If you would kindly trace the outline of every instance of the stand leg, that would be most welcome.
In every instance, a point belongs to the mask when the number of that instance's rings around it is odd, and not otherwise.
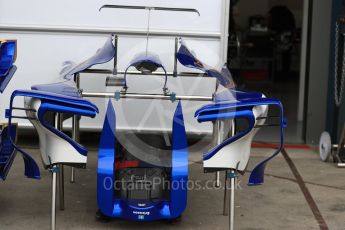
[[[336,159],[337,162],[335,163],[343,163],[342,160],[344,159],[341,159],[340,154],[340,152],[343,148],[345,140],[345,124],[344,124],[340,137],[337,150],[336,152],[336,156],[332,158],[335,159]]]
[[[234,224],[235,206],[235,189],[236,178],[235,171],[232,170],[231,173],[230,184],[231,182],[231,189],[230,206],[230,224],[230,230],[234,230]]]
[[[228,171],[225,171],[225,175],[224,188],[224,199],[223,212],[223,216],[228,216],[229,214],[229,205],[228,207],[229,202],[228,183],[227,184],[228,180]]]
[[[72,121],[72,139],[77,142],[79,142],[79,123],[78,116],[73,116]],[[75,183],[75,169],[73,166],[71,169],[71,174],[70,181],[71,183]]]
[[[60,210],[64,210],[65,209],[64,204],[64,174],[63,165],[61,164],[58,166],[59,170],[58,178],[59,184],[59,208]],[[63,118],[62,114],[58,113],[56,113],[55,120],[55,128],[60,131],[62,132],[63,130]]]
[[[216,183],[215,185],[217,189],[218,188],[220,187],[220,171],[217,171],[215,176],[216,178],[215,177]]]
[[[55,230],[56,228],[56,191],[57,175],[57,168],[55,165],[52,169],[52,186],[51,184],[52,192],[51,209],[51,230]]]
[[[59,165],[59,172],[58,176],[59,182],[59,208],[62,212],[65,208],[64,203],[64,169],[63,165]]]
[[[229,213],[229,209],[232,207],[227,205],[232,202],[233,202],[234,197],[234,189],[233,189],[235,185],[231,184],[234,183],[236,183],[231,180],[230,184],[231,186],[230,191],[231,189],[231,198],[229,198],[227,182],[230,171],[227,170],[225,174],[225,181],[224,198],[223,215],[228,217]],[[233,136],[235,135],[236,125],[235,127],[235,122],[233,119],[230,124],[230,126],[231,128],[227,134],[227,136],[228,138]],[[234,175],[234,171],[232,169],[231,174],[232,175]],[[233,212],[230,212],[230,219],[231,219],[231,215],[233,215]],[[231,221],[230,224],[234,222],[230,220]],[[232,218],[233,220],[233,217]]]
[[[70,183],[75,183],[75,168],[73,167],[71,167],[71,174]]]
[[[220,121],[216,121],[214,125],[214,134],[216,134],[216,143],[217,145],[221,144],[222,140],[223,142],[222,131],[222,122]],[[215,177],[216,182],[215,187],[218,188],[220,187],[220,171],[217,171]]]

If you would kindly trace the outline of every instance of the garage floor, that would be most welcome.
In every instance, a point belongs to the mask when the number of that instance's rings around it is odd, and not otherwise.
[[[294,174],[283,155],[280,155],[269,164],[266,171],[265,185],[257,187],[250,187],[246,186],[249,173],[240,178],[240,185],[236,193],[236,229],[250,230],[269,229],[319,229],[323,219],[326,225],[322,229],[344,229],[345,203],[345,169],[338,169],[333,164],[320,162],[317,153],[311,150],[287,149],[287,159],[292,159],[292,169],[295,165],[297,170]],[[66,182],[65,189],[66,211],[57,211],[57,223],[58,229],[193,229],[227,229],[229,218],[222,216],[223,190],[216,189],[194,190],[190,191],[188,199],[188,207],[182,218],[182,222],[173,225],[164,221],[159,221],[151,223],[139,223],[120,220],[113,220],[107,223],[98,222],[95,218],[95,213],[97,209],[96,198],[96,175],[97,153],[95,149],[89,153],[89,161],[87,170],[77,170],[77,181],[74,185],[69,183],[68,179],[70,168],[65,169]],[[50,219],[50,174],[42,169],[42,179],[38,181],[23,178],[23,164],[21,158],[17,157],[7,180],[0,183],[0,230],[24,229],[28,230],[49,229]],[[201,157],[200,151],[191,148],[190,159],[190,176],[191,180],[200,180],[204,183],[214,178],[214,174],[203,174],[202,165],[199,161]],[[248,169],[273,151],[273,149],[253,149],[252,159]],[[35,149],[28,149],[39,163],[40,161],[39,152]],[[297,184],[296,176],[300,175],[305,183]],[[305,184],[306,189],[303,194],[301,189]]]

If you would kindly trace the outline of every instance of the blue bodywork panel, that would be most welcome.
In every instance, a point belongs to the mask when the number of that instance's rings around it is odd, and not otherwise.
[[[115,171],[114,167],[115,163],[116,151],[115,147],[116,145],[116,118],[115,111],[112,105],[111,100],[109,100],[105,118],[103,126],[99,145],[98,158],[97,181],[97,196],[98,206],[101,210],[104,215],[111,217],[117,214],[114,214],[115,208],[115,204],[114,187],[113,189],[115,174],[114,176]]]
[[[27,97],[36,98],[41,100],[41,106],[37,112],[39,121],[49,130],[58,136],[70,143],[80,154],[85,155],[87,154],[87,149],[82,146],[66,135],[62,132],[56,129],[44,120],[44,114],[49,111],[53,112],[66,113],[76,115],[86,116],[91,117],[95,117],[98,112],[98,108],[88,100],[52,93],[42,91],[34,90],[17,90],[12,93],[10,101],[10,108],[6,112],[6,116],[8,119],[8,123],[9,127],[12,127],[11,123],[12,119],[12,114],[14,109],[13,106],[14,99],[19,96],[23,97]],[[17,146],[15,145],[13,135],[14,135],[12,129],[7,129],[8,144],[10,146],[16,150],[21,153],[24,159],[25,167],[25,175],[30,178],[39,179],[40,177],[40,172],[37,163],[31,158],[29,154],[25,152]],[[13,151],[8,158],[7,163],[9,166],[10,161],[14,159],[15,155],[15,151]],[[7,167],[6,170],[10,170]],[[0,154],[5,155],[1,153]]]
[[[16,155],[16,151],[13,145],[12,144],[11,139],[14,140],[16,136],[16,127],[17,126],[13,125],[9,127],[5,127],[1,132],[0,155],[0,179],[5,180],[14,160]],[[12,129],[12,132],[8,132],[9,129]],[[10,139],[9,134],[11,134],[11,138]]]
[[[235,90],[224,89],[216,94],[215,97],[215,102],[217,103],[228,102],[245,100],[250,99],[259,99],[263,97],[263,94],[258,92],[246,92]]]
[[[50,93],[50,92],[34,90],[17,90],[12,93],[11,98],[11,104],[13,103],[14,98],[19,96],[26,97],[30,97],[39,99],[43,102],[49,102],[59,104],[66,104],[70,106],[72,109],[72,107],[77,108],[82,108],[88,110],[93,110],[97,113],[99,112],[98,108],[92,103],[88,100],[69,96],[65,96],[62,94]]]
[[[0,92],[3,93],[8,84],[12,78],[17,69],[18,68],[14,65],[16,50],[16,42],[14,41],[7,41],[0,43]]]
[[[84,147],[78,143],[62,132],[58,130],[47,122],[45,121],[44,116],[48,111],[62,113],[85,116],[90,117],[95,117],[99,111],[97,107],[92,103],[88,100],[76,98],[68,96],[64,96],[59,94],[50,93],[42,91],[35,90],[31,91],[19,90],[15,90],[11,96],[10,109],[7,115],[9,118],[12,116],[12,106],[14,98],[18,96],[29,97],[36,98],[41,100],[41,104],[38,112],[38,118],[42,125],[55,134],[70,143],[80,154],[85,155],[87,154],[88,150]],[[10,125],[10,118],[9,122]]]
[[[39,85],[35,85],[31,87],[32,90],[36,90],[54,93],[59,94],[66,96],[80,98],[80,93],[75,84],[74,81],[70,80],[66,81],[65,81],[57,83],[45,84]]]
[[[86,156],[88,151],[85,147],[74,141],[62,132],[56,129],[43,118],[48,111],[53,112],[57,112],[69,115],[78,115],[82,116],[95,117],[98,112],[98,108],[93,104],[87,100],[81,99],[80,93],[73,80],[73,75],[82,71],[96,64],[104,63],[109,61],[114,57],[116,50],[112,43],[112,38],[110,37],[102,48],[97,51],[95,55],[80,64],[72,66],[63,70],[67,71],[61,76],[61,80],[55,83],[31,86],[33,90],[17,90],[12,93],[10,103],[10,107],[6,112],[6,116],[9,120],[9,127],[12,127],[11,123],[13,108],[13,102],[14,98],[19,96],[36,98],[41,100],[41,105],[37,114],[39,120],[43,126],[72,145],[80,154]],[[2,142],[4,147],[0,151],[1,162],[0,171],[1,178],[5,179],[15,156],[16,150],[21,153],[24,159],[25,167],[25,175],[36,179],[40,178],[40,174],[39,169],[35,161],[25,152],[16,146],[12,137],[15,133],[10,129],[5,129],[2,134],[4,135]],[[17,69],[13,64],[15,55],[15,42],[6,42],[0,44],[0,91],[2,92]]]
[[[139,71],[148,71],[153,72],[157,70],[159,68],[164,68],[162,63],[158,56],[159,55],[157,55],[150,53],[145,53],[137,55],[130,63],[129,66],[133,66],[134,67]]]
[[[152,53],[145,53],[137,55],[133,60],[132,60],[127,68],[126,68],[124,76],[125,88],[128,88],[127,83],[127,73],[128,71],[131,67],[135,67],[138,71],[140,71],[144,74],[149,74],[155,71],[159,68],[162,68],[165,74],[165,81],[163,89],[166,89],[167,81],[167,72],[161,61],[158,56]]]
[[[79,64],[74,64],[68,61],[68,65],[60,72],[61,77],[58,82],[47,84],[35,85],[31,87],[32,90],[36,90],[45,91],[72,97],[81,97],[80,93],[76,86],[73,78],[75,74],[79,73],[95,65],[100,64],[106,63],[112,60],[116,54],[116,49],[112,42],[112,36],[110,36],[105,43],[102,48],[99,49],[93,56]]]
[[[116,54],[116,48],[112,42],[112,36],[110,36],[106,41],[102,48],[98,49],[96,53],[93,56],[86,60],[78,64],[74,64],[70,62],[68,63],[71,64],[67,66],[61,73],[61,75],[68,79],[70,79],[73,75],[81,72],[97,64],[101,64],[106,63],[112,60]]]
[[[0,158],[0,179],[5,180],[16,156],[17,151],[21,153],[24,161],[25,167],[25,171],[24,173],[26,177],[34,179],[40,179],[40,171],[38,166],[32,157],[17,147],[14,142],[16,135],[16,126],[10,124],[1,131]]]
[[[14,142],[16,135],[16,126],[10,124],[1,131],[0,156],[0,177],[3,181],[6,179],[9,171],[15,158],[17,151],[21,153],[25,164],[25,176],[35,179],[40,179],[40,172],[38,166],[31,156],[19,149],[17,147]],[[17,69],[17,67],[13,64],[15,60],[16,50],[16,41],[6,41],[1,43],[0,44],[0,91],[2,94],[7,86]]]
[[[0,44],[0,77],[6,76],[13,65],[14,61],[15,61],[16,43],[15,41],[6,41],[1,43]]]
[[[254,128],[255,120],[253,112],[253,107],[261,105],[275,106],[279,108],[280,112],[279,116],[280,128],[280,143],[279,148],[275,151],[273,155],[261,162],[255,167],[250,176],[249,181],[249,185],[258,185],[264,183],[264,171],[267,163],[278,154],[279,154],[283,147],[283,134],[284,124],[283,111],[283,107],[280,101],[276,99],[272,99],[259,97],[259,94],[254,93],[248,93],[246,98],[246,92],[233,91],[228,95],[239,95],[236,101],[232,100],[229,102],[224,101],[226,100],[221,100],[221,102],[216,102],[212,104],[204,106],[195,112],[195,116],[199,122],[205,122],[228,119],[245,118],[248,122],[248,128],[238,133],[232,137],[226,140],[222,143],[204,154],[204,160],[207,160],[214,156],[217,152],[225,146],[229,145],[247,134]]]
[[[200,70],[207,74],[208,76],[216,78],[220,83],[222,85],[226,87],[227,87],[233,83],[231,74],[230,72],[224,64],[224,66],[221,71],[219,71],[215,69],[208,66],[200,61],[189,49],[183,41],[182,41],[179,49],[177,53],[177,58],[181,64],[187,67],[191,68],[195,68]]]
[[[3,93],[17,70],[17,68],[14,64],[9,70],[7,73],[7,75],[1,77],[0,80],[0,93]]]
[[[171,183],[180,185],[170,190],[170,199],[157,202],[147,200],[139,201],[145,203],[145,207],[138,207],[137,202],[127,201],[117,198],[114,193],[115,171],[114,167],[116,155],[116,118],[114,109],[110,100],[109,103],[103,128],[99,147],[97,189],[98,206],[103,215],[115,218],[122,218],[137,221],[151,221],[161,219],[172,219],[176,218],[182,214],[186,207],[187,201],[188,160],[188,156],[187,141],[181,104],[179,102],[174,115],[173,123],[172,145],[172,164]]]

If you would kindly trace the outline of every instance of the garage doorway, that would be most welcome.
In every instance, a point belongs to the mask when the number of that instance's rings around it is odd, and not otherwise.
[[[303,143],[304,111],[307,56],[308,23],[309,1],[304,0],[304,4],[299,0],[262,0],[258,1],[244,0],[232,0],[229,33],[228,63],[239,90],[257,91],[262,92],[268,97],[280,99],[284,106],[288,126],[285,130],[285,137],[286,143]],[[261,135],[257,135],[257,142],[264,139],[272,142],[279,142],[279,138],[276,134],[276,128],[265,128],[260,131]],[[271,110],[269,115],[275,115],[276,111]]]

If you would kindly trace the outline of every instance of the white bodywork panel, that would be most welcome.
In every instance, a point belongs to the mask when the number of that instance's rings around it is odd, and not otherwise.
[[[39,145],[43,164],[45,167],[61,163],[68,164],[86,164],[87,160],[87,157],[82,155],[68,142],[52,132],[46,128],[38,121],[37,112],[27,111],[27,116],[37,118],[37,120],[31,120],[38,134],[39,138]],[[29,109],[33,109],[38,112],[41,104],[41,100],[27,97],[25,99],[25,108]]]
[[[253,128],[248,134],[228,145],[219,150],[213,157],[207,160],[204,160],[204,168],[210,168],[231,169],[236,169],[240,171],[244,171],[246,169],[250,156],[251,147],[252,141],[259,128]],[[254,126],[261,125],[265,123],[265,119],[256,120],[256,118],[261,117],[266,117],[268,110],[268,105],[261,105],[253,107],[253,113],[256,121]]]

